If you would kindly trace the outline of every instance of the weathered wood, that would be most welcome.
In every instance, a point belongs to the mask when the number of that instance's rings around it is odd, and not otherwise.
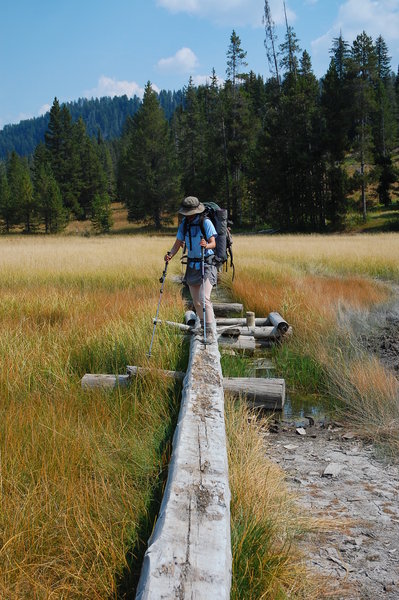
[[[217,303],[213,304],[213,308],[215,316],[225,316],[232,313],[237,313],[242,314],[243,310],[243,305],[239,303]]]
[[[245,396],[248,400],[267,404],[269,408],[278,410],[284,405],[285,395],[285,385],[284,380],[279,379],[251,378],[223,378],[222,384],[225,391],[236,396]],[[105,389],[113,389],[119,386],[124,388],[131,383],[133,377],[138,376],[145,376],[154,372],[161,375],[178,381],[182,381],[186,374],[180,371],[171,371],[158,369],[154,370],[148,367],[127,366],[127,375],[104,375],[86,374],[82,379],[81,383],[83,388],[88,389],[100,388]]]
[[[282,336],[279,331],[276,327],[271,326],[265,327],[256,327],[250,328],[246,327],[230,326],[231,327],[218,328],[218,332],[221,336],[225,336],[236,337],[240,335],[253,337],[256,339],[278,339]]]
[[[255,322],[255,312],[249,311],[247,311],[246,314],[246,326],[249,328],[254,328],[256,323]]]
[[[96,388],[109,389],[113,389],[119,387],[127,387],[130,383],[130,379],[129,375],[119,375],[95,374],[85,374],[81,381],[81,385],[83,389],[92,389]]]
[[[186,325],[190,326],[194,326],[196,323],[197,317],[196,313],[192,310],[189,310],[185,312],[184,320],[185,320]]]
[[[230,513],[230,496],[224,420],[224,399],[219,351],[215,340],[206,347],[193,335],[190,344],[190,359],[183,387],[181,406],[173,442],[173,450],[168,471],[168,477],[158,517],[145,554],[135,600],[173,600],[184,598],[229,600],[230,596],[231,572]]]
[[[233,349],[240,350],[244,350],[253,351],[256,349],[269,348],[275,343],[275,339],[271,338],[256,339],[252,336],[239,335],[238,337],[219,336],[218,340],[219,346],[223,347],[227,346]]]
[[[224,391],[237,395],[245,396],[245,399],[251,401],[256,404],[261,404],[266,408],[272,410],[282,410],[285,402],[285,380],[277,378],[223,378],[223,385]]]
[[[220,317],[216,318],[216,327],[223,326],[237,325],[240,326],[246,326],[246,318],[241,318],[239,317],[235,318],[231,318]],[[267,318],[255,318],[255,326],[265,326],[270,325]]]
[[[220,336],[218,339],[219,346],[227,346],[235,350],[244,350],[253,351],[256,349],[256,345],[255,338],[247,336],[229,337]]]
[[[153,319],[153,323],[157,322],[155,323],[162,325],[166,325],[180,330],[187,333],[191,331],[193,329],[189,325],[168,321],[157,319]]]
[[[268,316],[268,320],[270,324],[276,327],[281,333],[285,333],[288,331],[289,325],[282,317],[278,312],[271,312]]]

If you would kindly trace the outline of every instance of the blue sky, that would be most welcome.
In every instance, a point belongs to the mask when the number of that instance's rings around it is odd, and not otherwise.
[[[1,12],[0,61],[0,126],[42,114],[47,110],[56,96],[62,101],[76,100],[80,97],[92,97],[141,94],[146,82],[150,79],[155,89],[178,89],[187,84],[190,74],[198,84],[204,82],[214,66],[219,78],[225,77],[226,54],[232,29],[236,30],[246,51],[249,68],[267,77],[268,71],[264,47],[264,33],[262,22],[264,0],[70,0],[66,2],[51,0],[3,0]],[[388,45],[395,73],[399,62],[399,0],[286,0],[289,23],[293,26],[302,47],[310,52],[315,73],[321,77],[328,67],[330,42],[341,30],[345,39],[351,42],[363,29],[375,39],[381,32]],[[283,0],[269,0],[280,43],[284,40]]]

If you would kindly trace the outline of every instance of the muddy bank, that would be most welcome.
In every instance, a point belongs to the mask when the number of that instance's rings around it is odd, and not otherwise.
[[[389,303],[372,309],[367,315],[350,314],[346,316],[348,325],[353,329],[356,336],[364,349],[378,356],[381,361],[385,366],[394,371],[397,377],[399,377],[399,286],[392,284],[393,297]]]
[[[334,531],[306,541],[306,554],[309,558],[309,566],[323,577],[327,577],[336,589],[335,598],[347,598],[363,600],[372,600],[382,597],[388,600],[399,599],[399,469],[397,465],[383,464],[375,457],[373,447],[365,444],[346,428],[325,422],[312,424],[298,423],[294,424],[280,423],[265,434],[268,456],[284,470],[289,486],[298,496],[298,502],[310,515],[348,521],[344,531]],[[297,425],[302,425],[302,435],[297,433]]]

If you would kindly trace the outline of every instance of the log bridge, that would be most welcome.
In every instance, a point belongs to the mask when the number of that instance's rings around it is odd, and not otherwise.
[[[250,338],[256,339],[257,328],[272,328],[275,340],[286,334],[289,328],[283,319],[273,322],[269,318],[257,323],[251,313],[249,322],[221,320],[214,326],[213,341],[205,346],[202,337],[191,333],[189,361],[186,373],[174,371],[162,371],[163,375],[183,382],[181,406],[174,436],[167,481],[158,517],[145,554],[135,600],[183,599],[187,598],[228,600],[230,595],[232,563],[230,533],[230,496],[224,415],[224,392],[242,395],[270,408],[281,409],[285,399],[285,384],[283,379],[243,378],[222,378],[219,348],[221,339]],[[128,365],[126,375],[84,375],[81,385],[87,389],[97,387],[110,388],[128,385],[134,377],[146,375],[150,369]],[[195,314],[188,312],[185,317],[186,326],[179,327],[185,334],[195,322]],[[167,323],[173,327],[181,324]]]

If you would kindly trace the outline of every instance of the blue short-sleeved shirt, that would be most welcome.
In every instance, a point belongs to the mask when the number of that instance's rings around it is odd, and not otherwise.
[[[200,218],[198,215],[191,223],[191,249],[190,246],[190,237],[188,228],[185,236],[184,237],[185,218],[179,226],[177,234],[177,239],[186,243],[188,254],[188,258],[201,258],[201,248],[200,243],[202,236],[200,224]],[[217,232],[211,220],[205,217],[203,224],[206,240],[208,241],[212,236],[217,237]],[[188,265],[193,268],[200,269],[200,262],[189,262]],[[205,258],[214,254],[213,249],[206,249],[204,254]]]

